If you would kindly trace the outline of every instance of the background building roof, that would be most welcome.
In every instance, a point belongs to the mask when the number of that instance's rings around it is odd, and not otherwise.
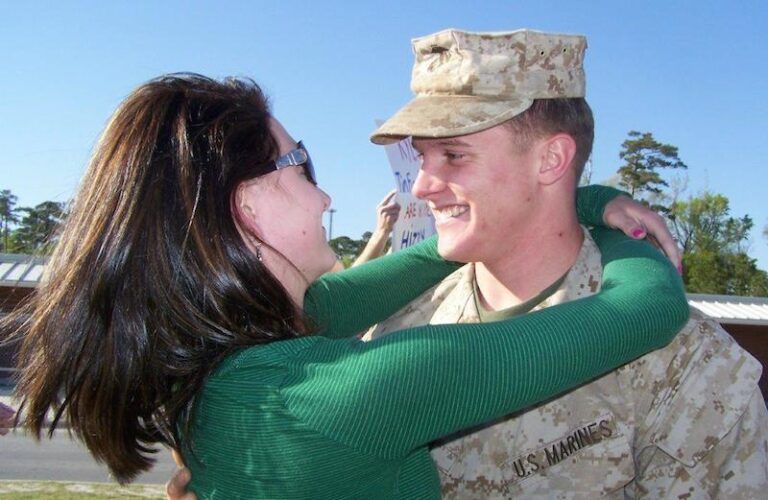
[[[689,305],[722,323],[731,324],[737,324],[768,325],[768,297],[745,297],[721,295],[699,294],[687,294]]]
[[[43,257],[35,257],[27,255],[11,254],[0,254],[0,286],[13,287],[34,287],[40,282],[47,258]]]

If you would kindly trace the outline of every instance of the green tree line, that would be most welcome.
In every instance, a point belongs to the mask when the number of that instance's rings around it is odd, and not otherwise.
[[[51,253],[56,241],[56,231],[65,215],[65,204],[61,202],[46,201],[33,207],[17,207],[17,197],[9,189],[2,189],[0,193],[0,253],[11,253],[45,255]]]
[[[752,296],[768,296],[768,274],[757,267],[756,260],[749,256],[749,234],[755,224],[749,215],[735,216],[731,214],[728,198],[722,194],[710,191],[684,197],[680,189],[665,179],[665,172],[688,169],[687,165],[680,160],[677,147],[657,141],[650,132],[629,131],[627,139],[623,142],[619,156],[624,162],[618,169],[619,185],[630,193],[635,199],[639,199],[665,216],[669,227],[683,251],[683,279],[688,292],[699,293]],[[762,233],[768,240],[768,225]]]
[[[333,250],[337,255],[345,268],[349,268],[354,261],[362,252],[372,235],[373,234],[367,230],[358,241],[347,236],[341,236],[334,238],[329,241],[329,244]]]

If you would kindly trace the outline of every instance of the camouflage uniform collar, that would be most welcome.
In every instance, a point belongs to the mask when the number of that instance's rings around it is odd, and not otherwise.
[[[481,302],[480,292],[475,278],[472,282],[475,307],[478,312],[480,320],[485,323],[489,322],[506,320],[529,312],[535,307],[551,296],[559,290],[570,270],[569,270],[549,286],[535,296],[519,304],[499,310],[489,310],[484,307]]]
[[[536,310],[594,295],[599,292],[602,281],[602,256],[599,249],[586,228],[582,226],[584,238],[580,251],[575,262],[567,274],[562,284],[556,292],[532,310]]]
[[[547,295],[542,293],[541,300],[534,304],[525,303],[529,312],[560,304],[595,294],[599,291],[602,278],[602,269],[601,254],[597,246],[586,228],[582,227],[584,238],[580,251],[574,264],[565,275],[556,290]],[[462,303],[461,314],[456,320],[460,322],[480,322],[482,314],[478,307],[478,301],[475,294],[475,266],[473,262],[464,266],[455,288],[450,295],[454,304]]]

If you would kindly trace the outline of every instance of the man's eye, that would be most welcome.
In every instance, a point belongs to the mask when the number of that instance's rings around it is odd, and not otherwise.
[[[462,159],[465,155],[466,154],[454,152],[446,152],[445,155],[449,160],[458,160]]]

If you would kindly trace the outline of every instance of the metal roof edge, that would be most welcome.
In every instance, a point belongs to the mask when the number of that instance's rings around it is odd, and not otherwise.
[[[768,297],[743,296],[729,295],[704,294],[694,293],[687,293],[686,296],[688,300],[693,300],[715,302],[742,303],[743,304],[755,304],[768,305]]]
[[[24,262],[24,263],[28,262],[36,264],[43,264],[47,263],[50,257],[48,256],[33,255],[27,254],[0,253],[0,262],[12,262],[17,263]]]

